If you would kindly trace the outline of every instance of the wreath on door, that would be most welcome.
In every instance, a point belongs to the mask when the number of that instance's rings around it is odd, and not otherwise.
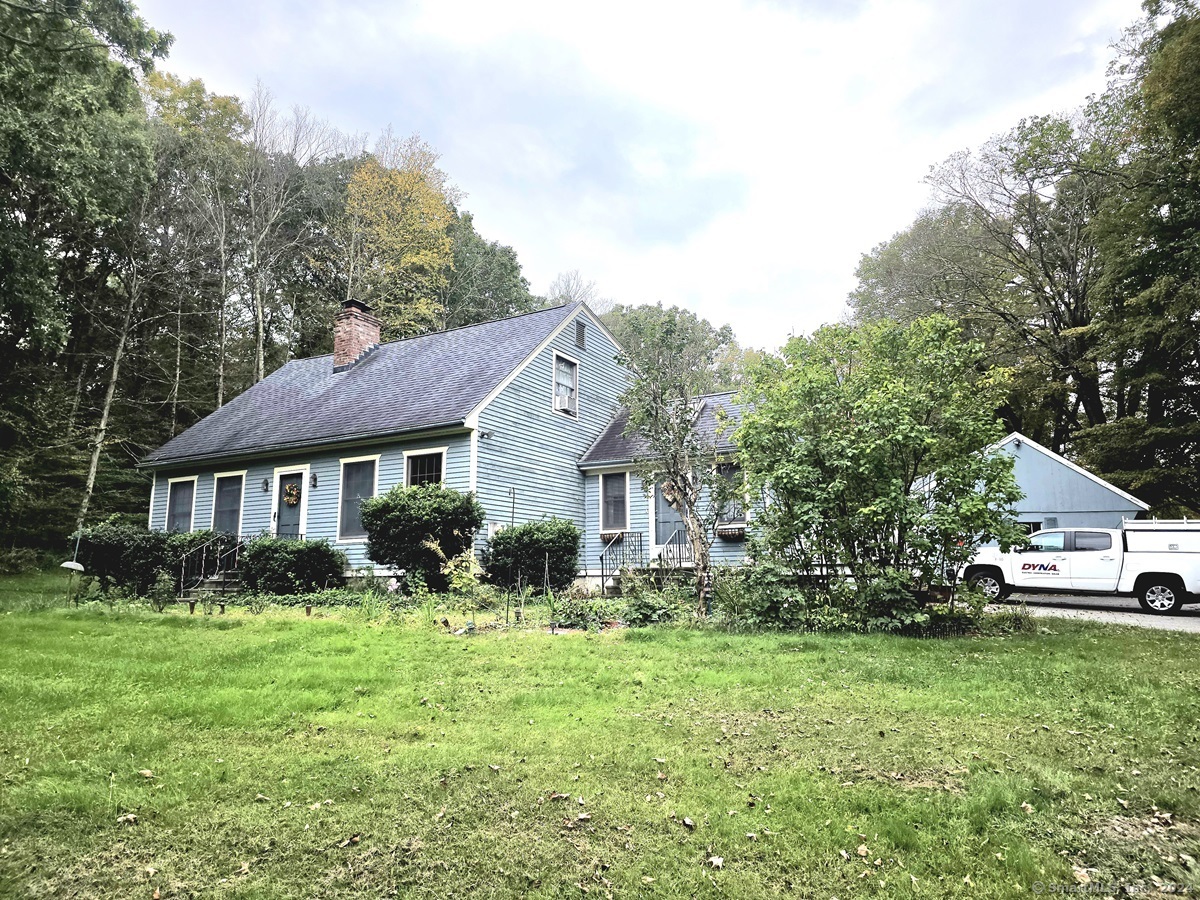
[[[300,490],[298,484],[294,483],[290,483],[285,486],[284,495],[285,503],[290,507],[294,507],[300,502],[301,496]]]

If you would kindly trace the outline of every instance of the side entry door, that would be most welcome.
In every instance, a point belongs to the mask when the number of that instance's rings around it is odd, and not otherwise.
[[[1065,590],[1071,588],[1070,571],[1070,560],[1068,550],[1068,533],[1064,531],[1042,531],[1031,536],[1029,546],[1017,554],[1013,562],[1013,574],[1015,585],[1024,588],[1032,587]]]

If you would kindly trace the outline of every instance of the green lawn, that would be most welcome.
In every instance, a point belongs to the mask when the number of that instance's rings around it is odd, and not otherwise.
[[[1161,880],[1200,887],[1200,800],[1200,639],[1187,635],[1049,623],[1054,634],[935,640],[850,636],[738,635],[706,630],[652,630],[551,636],[538,631],[500,630],[459,637],[416,624],[381,626],[343,616],[306,619],[302,611],[214,616],[91,609],[0,612],[0,896],[161,897],[500,896],[1027,896],[1033,884]]]

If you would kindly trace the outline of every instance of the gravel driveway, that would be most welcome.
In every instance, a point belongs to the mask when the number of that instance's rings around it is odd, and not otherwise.
[[[998,611],[1024,600],[1031,616],[1066,618],[1183,632],[1200,633],[1200,605],[1186,605],[1180,615],[1166,616],[1143,613],[1137,599],[1129,597],[1031,594],[1011,596],[1005,603],[989,605],[988,610]]]

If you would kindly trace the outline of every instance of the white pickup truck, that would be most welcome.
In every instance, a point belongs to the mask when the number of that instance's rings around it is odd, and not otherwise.
[[[1026,543],[1004,554],[996,547],[983,547],[963,571],[962,577],[992,600],[1013,593],[1043,593],[1047,592],[1136,595],[1145,611],[1161,614],[1178,613],[1184,604],[1200,601],[1200,520],[1126,520],[1120,529],[1082,528],[1060,528],[1035,532]]]

